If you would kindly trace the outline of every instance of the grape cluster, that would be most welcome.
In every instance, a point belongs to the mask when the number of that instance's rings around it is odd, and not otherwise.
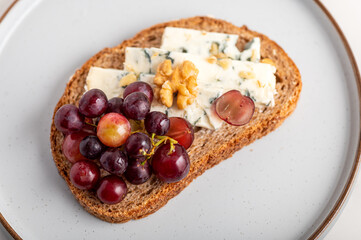
[[[168,183],[180,181],[189,173],[190,163],[186,149],[192,144],[194,137],[193,128],[189,122],[182,118],[168,117],[163,113],[155,111],[150,112],[150,108],[153,97],[153,90],[149,84],[142,82],[135,82],[126,87],[123,95],[124,99],[118,97],[108,100],[104,92],[98,89],[93,89],[86,92],[79,101],[79,107],[68,104],[59,108],[54,117],[54,123],[57,129],[65,135],[62,147],[62,151],[65,157],[73,164],[70,171],[70,179],[74,186],[83,190],[95,190],[97,197],[105,204],[115,204],[121,201],[127,195],[127,186],[125,179],[131,184],[137,185],[146,182],[153,173],[162,181]],[[99,169],[105,170],[109,174],[102,178]],[[131,128],[137,125],[137,129]]]

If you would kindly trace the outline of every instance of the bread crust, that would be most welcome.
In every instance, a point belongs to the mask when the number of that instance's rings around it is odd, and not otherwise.
[[[207,17],[192,17],[158,24],[143,30],[130,39],[113,48],[105,48],[91,58],[79,69],[75,73],[68,83],[64,92],[54,110],[50,138],[52,154],[60,175],[64,178],[72,193],[79,202],[88,212],[105,221],[113,223],[121,223],[145,217],[153,213],[166,204],[169,200],[177,195],[195,179],[208,169],[228,158],[243,147],[264,136],[278,127],[295,109],[302,87],[301,77],[298,69],[294,63],[281,47],[264,35],[250,30],[246,26],[238,27],[226,21]],[[62,144],[64,137],[54,126],[54,116],[58,108],[65,104],[77,104],[84,91],[86,77],[91,66],[122,69],[123,67],[125,48],[130,46],[137,47],[159,47],[164,28],[168,26],[197,29],[213,32],[219,32],[236,34],[240,36],[237,45],[241,50],[246,43],[254,37],[261,37],[261,58],[270,58],[275,62],[277,69],[276,75],[277,81],[276,85],[277,93],[275,97],[275,107],[268,108],[262,113],[256,111],[251,121],[243,127],[237,127],[225,124],[218,130],[201,129],[195,133],[195,141],[188,151],[191,161],[190,172],[184,179],[176,183],[167,184],[160,181],[153,175],[149,181],[141,185],[132,185],[127,182],[128,188],[128,194],[122,202],[114,205],[109,205],[101,203],[96,196],[95,192],[80,190],[73,186],[69,178],[69,173],[71,165],[62,154]],[[101,175],[107,175],[103,170]]]

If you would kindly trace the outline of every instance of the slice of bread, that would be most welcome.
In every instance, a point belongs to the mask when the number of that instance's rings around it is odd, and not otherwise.
[[[105,48],[87,61],[81,68],[77,70],[67,85],[64,93],[55,108],[54,113],[63,105],[68,103],[77,105],[79,100],[84,92],[85,81],[90,67],[95,66],[107,68],[123,69],[124,56],[126,47],[160,47],[164,28],[168,26],[197,29],[212,32],[228,33],[240,35],[237,47],[242,50],[244,45],[254,37],[261,37],[261,58],[269,58],[273,60],[277,68],[276,77],[277,81],[276,86],[275,107],[266,108],[264,112],[256,111],[251,121],[246,125],[238,127],[225,124],[218,130],[199,129],[195,134],[195,141],[188,151],[191,161],[190,171],[186,178],[176,183],[167,184],[160,181],[153,175],[150,180],[141,185],[133,185],[127,182],[128,188],[128,193],[123,201],[114,205],[103,204],[96,196],[94,192],[81,190],[73,186],[69,178],[69,173],[71,165],[62,153],[63,134],[55,128],[53,119],[50,138],[53,157],[60,174],[65,180],[74,196],[88,212],[103,220],[114,223],[126,222],[132,219],[142,218],[156,211],[166,204],[169,200],[177,195],[195,179],[208,169],[228,158],[234,153],[243,147],[264,136],[282,124],[285,118],[289,116],[295,108],[302,88],[301,76],[296,66],[281,47],[264,35],[250,30],[246,26],[238,27],[225,21],[207,17],[195,17],[158,24],[142,31],[130,39],[113,48]],[[107,174],[102,171],[102,175]]]

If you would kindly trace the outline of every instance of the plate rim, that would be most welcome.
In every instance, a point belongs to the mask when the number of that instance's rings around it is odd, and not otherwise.
[[[321,237],[334,221],[338,215],[339,215],[349,196],[357,176],[360,165],[361,148],[361,127],[360,129],[357,141],[358,145],[352,167],[346,183],[343,188],[343,189],[336,202],[331,209],[325,218],[317,228],[313,232],[308,239],[311,240],[318,239]],[[313,0],[316,4],[322,11],[326,16],[336,31],[342,42],[345,49],[351,65],[356,82],[358,94],[359,103],[360,119],[359,125],[361,126],[361,77],[359,69],[355,58],[347,39],[339,25],[333,16],[321,1],[322,0]],[[0,212],[0,222],[12,237],[16,240],[23,240],[20,236]],[[14,0],[8,7],[5,11],[0,17],[0,24],[19,1],[20,0]]]

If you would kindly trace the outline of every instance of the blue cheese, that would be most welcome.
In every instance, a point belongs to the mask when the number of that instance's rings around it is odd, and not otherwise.
[[[260,38],[255,38],[247,44],[244,51],[240,53],[236,46],[238,35],[214,33],[186,29],[172,28],[166,28],[163,38],[162,49],[154,48],[126,48],[125,70],[111,69],[105,69],[97,67],[91,67],[86,80],[86,90],[97,88],[103,90],[109,99],[115,97],[122,97],[125,87],[120,84],[122,78],[130,74],[136,74],[138,81],[148,82],[155,89],[153,81],[158,65],[168,58],[172,63],[173,67],[182,63],[186,60],[193,62],[199,71],[197,80],[199,91],[194,103],[181,110],[175,106],[168,108],[156,100],[152,102],[151,111],[160,111],[171,117],[183,117],[195,126],[211,129],[217,129],[224,123],[211,108],[214,101],[225,92],[235,89],[252,98],[257,108],[261,110],[268,106],[274,106],[274,99],[276,80],[274,75],[276,68],[268,64],[260,63]],[[210,61],[210,50],[213,43],[216,43],[220,51],[229,57],[237,60],[226,59]]]
[[[115,69],[105,69],[97,67],[91,67],[87,76],[86,82],[86,86],[87,90],[90,90],[96,88],[100,89],[107,95],[108,99],[115,97],[118,97],[120,93],[122,93],[124,90],[119,84],[120,79],[127,75],[128,73],[129,72]]]
[[[210,50],[213,43],[217,45],[220,52],[233,59],[239,58],[240,52],[237,48],[236,45],[238,39],[238,35],[210,32],[200,31],[191,29],[168,27],[166,27],[163,34],[162,40],[162,44],[160,48],[170,51],[174,51],[193,54],[201,56],[206,57],[210,56]]]
[[[238,89],[244,94],[250,96],[254,101],[257,108],[261,109],[267,106],[274,106],[274,99],[276,80],[274,74],[276,70],[274,66],[268,64],[243,61],[229,60],[229,66],[225,68],[215,63],[208,62],[206,58],[188,53],[174,52],[156,48],[126,48],[126,53],[125,68],[129,71],[133,71],[137,73],[145,72],[155,74],[158,65],[166,59],[170,59],[174,65],[178,65],[187,60],[193,62],[199,71],[197,81],[200,92],[204,89],[220,89],[224,92],[234,89]],[[239,75],[244,72],[249,73],[250,77],[244,78]]]
[[[97,88],[102,90],[106,95],[108,99],[115,97],[122,97],[125,87],[120,87],[120,80],[124,77],[131,73],[131,72],[123,70],[115,69],[109,69],[97,67],[91,67],[89,71],[88,75],[86,79],[86,86],[88,90]],[[142,73],[138,75],[137,80],[149,83],[153,89],[155,86],[153,82],[154,75]]]
[[[236,46],[238,39],[238,35],[221,33],[209,32],[182,28],[166,27],[163,34],[161,49],[198,55],[204,57],[208,57],[212,55],[211,52],[212,44],[216,44],[219,50],[219,52],[224,54],[228,57],[232,59],[246,61],[259,62],[260,58],[260,40],[258,37],[254,38],[248,43],[247,43],[243,52],[240,52]]]
[[[254,38],[249,42],[245,45],[244,51],[243,51],[238,59],[242,61],[246,61],[259,62],[260,60],[260,51],[261,45],[260,38],[256,37],[257,38]]]

